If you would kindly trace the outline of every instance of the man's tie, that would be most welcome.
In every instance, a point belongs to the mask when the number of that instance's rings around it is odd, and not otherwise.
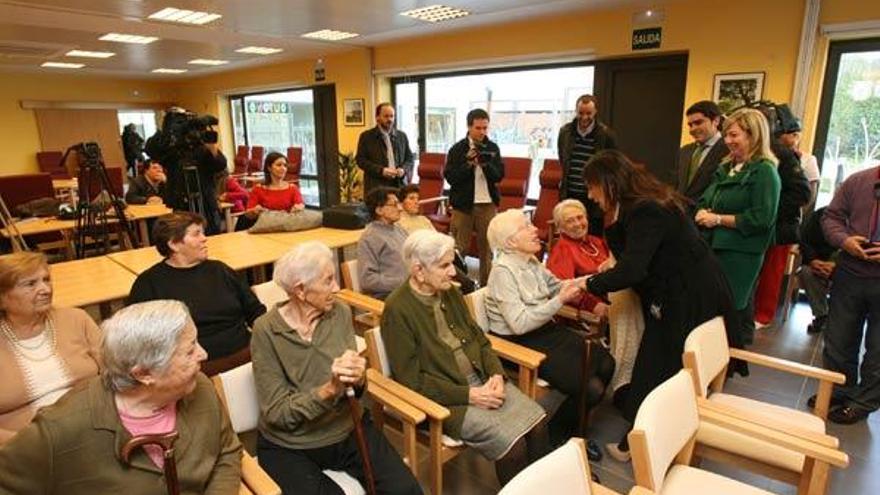
[[[388,167],[396,168],[396,165],[393,148],[390,137],[390,133],[381,132],[386,146],[386,154],[388,163]]]
[[[703,143],[697,143],[696,147],[692,155],[689,166],[687,183],[690,184],[694,178],[699,167],[703,153],[706,147]]]

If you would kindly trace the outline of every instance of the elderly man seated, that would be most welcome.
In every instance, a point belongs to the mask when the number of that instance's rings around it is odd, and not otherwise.
[[[284,493],[312,494],[342,493],[335,483],[322,472],[327,469],[346,472],[364,484],[366,479],[364,464],[359,453],[350,406],[343,396],[348,392],[364,388],[366,361],[357,352],[350,308],[334,300],[338,289],[332,252],[320,242],[306,242],[286,254],[275,263],[274,280],[288,294],[289,299],[277,305],[256,321],[252,343],[253,368],[261,414],[257,445],[259,463],[281,487]],[[420,494],[421,490],[417,482],[379,430],[365,416],[362,420],[364,436],[372,467],[377,494]]]
[[[383,299],[406,280],[407,274],[401,258],[402,247],[408,232],[397,224],[401,216],[400,208],[396,189],[378,186],[367,194],[365,203],[373,220],[367,226],[358,243],[357,252],[358,274],[362,292],[378,299]]]

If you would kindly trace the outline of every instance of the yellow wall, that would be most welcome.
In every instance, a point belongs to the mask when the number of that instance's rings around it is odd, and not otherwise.
[[[41,150],[40,138],[33,110],[21,109],[20,100],[49,100],[56,101],[150,103],[169,101],[171,96],[168,88],[159,83],[133,80],[116,80],[83,76],[51,74],[20,74],[0,73],[0,148],[3,152],[3,159],[0,163],[0,175],[37,172],[36,152]]]

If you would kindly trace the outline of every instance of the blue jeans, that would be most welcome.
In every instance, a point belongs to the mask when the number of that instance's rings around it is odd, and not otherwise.
[[[834,271],[831,287],[829,320],[824,336],[824,364],[826,368],[843,373],[846,377],[846,384],[836,388],[834,395],[847,400],[857,407],[870,411],[876,411],[880,405],[880,279],[870,279],[857,277],[840,268]],[[864,334],[865,355],[859,367],[859,356]]]

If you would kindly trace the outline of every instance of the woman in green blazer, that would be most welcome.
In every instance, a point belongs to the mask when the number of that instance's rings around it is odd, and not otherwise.
[[[757,278],[761,268],[765,251],[772,244],[780,191],[780,181],[776,168],[777,160],[770,149],[770,137],[768,124],[763,114],[753,109],[740,109],[727,117],[723,128],[724,138],[730,153],[717,170],[713,180],[699,201],[695,220],[715,253],[732,289],[737,315],[737,327],[744,345],[753,341],[754,327],[749,303],[752,299]]]

